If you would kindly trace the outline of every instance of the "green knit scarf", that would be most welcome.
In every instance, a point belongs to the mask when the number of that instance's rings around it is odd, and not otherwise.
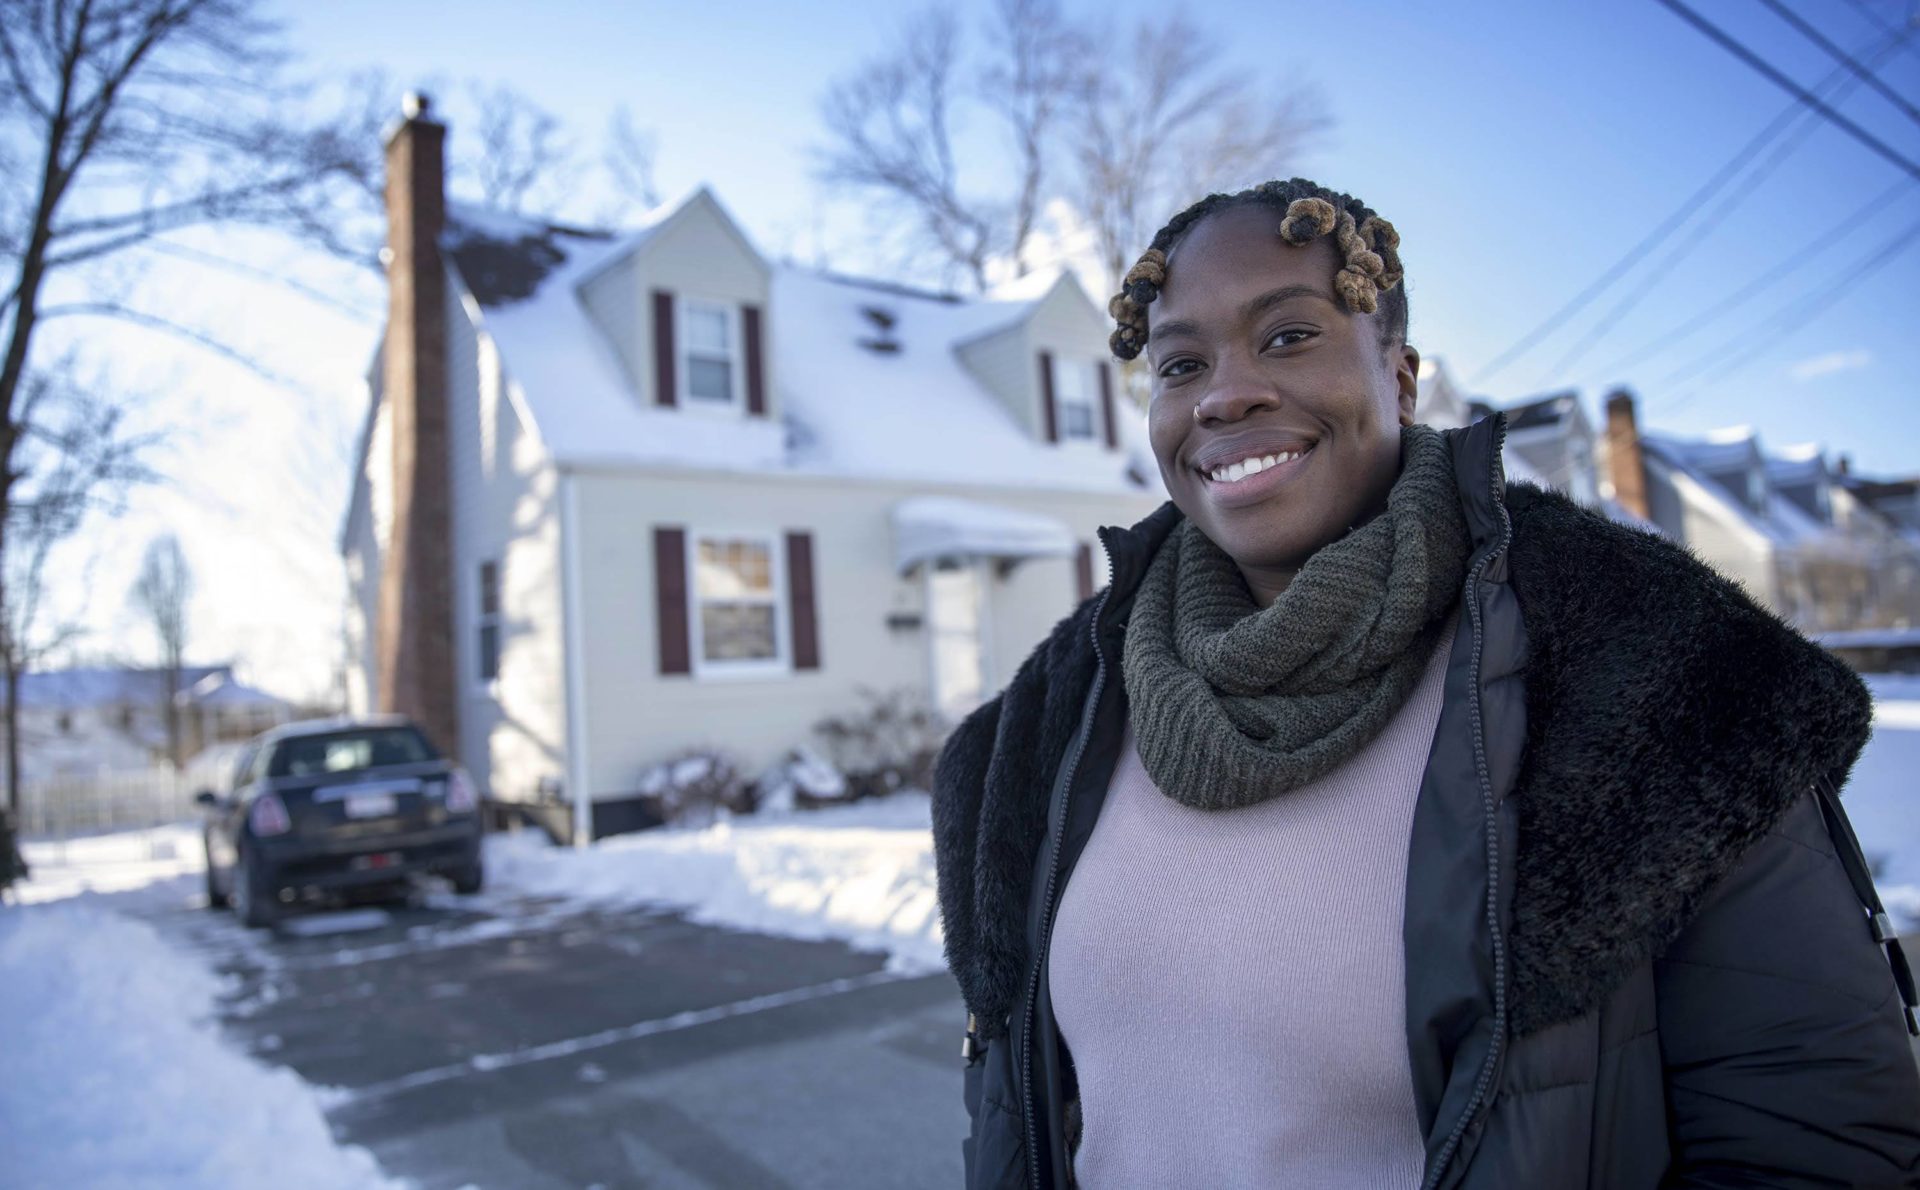
[[[1137,746],[1145,769],[1164,794],[1197,809],[1224,809],[1252,805],[1316,780],[1373,740],[1413,690],[1461,593],[1471,546],[1445,437],[1428,425],[1401,426],[1401,467],[1382,514],[1311,554],[1283,593],[1267,608],[1259,608],[1234,560],[1185,517],[1160,546],[1139,586],[1124,639],[1122,669]]]

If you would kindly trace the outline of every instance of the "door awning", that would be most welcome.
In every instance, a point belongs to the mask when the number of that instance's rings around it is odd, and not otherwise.
[[[1050,516],[954,497],[923,496],[900,500],[892,509],[896,571],[903,575],[921,562],[940,557],[982,557],[1014,559],[1073,556],[1078,544],[1068,525]]]

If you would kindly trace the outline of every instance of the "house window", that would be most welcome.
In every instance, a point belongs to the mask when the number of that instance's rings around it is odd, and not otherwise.
[[[1091,440],[1095,437],[1095,422],[1093,380],[1090,369],[1085,362],[1056,357],[1052,360],[1055,399],[1059,418],[1059,435],[1062,441]]]
[[[56,726],[59,733],[63,735],[71,734],[73,730],[73,719],[71,714],[67,712],[62,712],[57,717]]]
[[[681,304],[681,372],[686,402],[710,406],[730,406],[735,403],[736,339],[733,310],[726,305],[684,298]]]
[[[479,681],[489,683],[497,678],[499,666],[499,633],[500,605],[497,561],[480,562],[478,575],[477,666]]]
[[[782,595],[784,587],[776,541],[772,535],[742,534],[690,534],[694,644],[693,654],[700,672],[762,672],[784,668],[786,610]]]

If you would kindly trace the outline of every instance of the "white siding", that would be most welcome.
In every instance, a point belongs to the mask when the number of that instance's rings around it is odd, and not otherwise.
[[[1071,496],[842,480],[787,479],[592,473],[579,475],[581,602],[586,650],[584,682],[591,792],[596,799],[631,794],[643,769],[680,747],[706,744],[728,750],[752,773],[795,743],[816,742],[811,729],[823,716],[861,708],[857,687],[908,688],[924,698],[930,682],[924,630],[886,626],[890,612],[922,612],[923,587],[918,571],[903,578],[893,575],[890,508],[897,499],[918,494],[954,494],[1054,516],[1099,550],[1095,529],[1102,524],[1131,524],[1159,506],[1154,497]],[[657,525],[806,531],[812,534],[820,669],[757,678],[660,676],[652,529]],[[1024,657],[1075,604],[1076,586],[1073,557],[1024,561],[1004,580],[994,579],[986,615],[991,626],[989,689],[1000,689]],[[1105,561],[1096,555],[1095,578],[1104,583]]]
[[[380,370],[376,364],[370,401],[374,403],[363,467],[355,476],[348,523],[342,540],[347,583],[347,603],[343,611],[343,643],[346,654],[346,711],[357,715],[384,709],[376,705],[378,690],[376,629],[385,542],[389,540],[392,517],[392,444],[390,406],[379,395]]]
[[[471,310],[455,295],[449,302],[449,418],[454,546],[453,611],[462,762],[492,796],[515,801],[533,798],[543,778],[560,781],[564,773],[565,710],[557,474],[540,442],[521,418],[492,340],[476,330]],[[478,644],[479,564],[490,559],[499,565],[499,672],[495,682],[481,682]]]

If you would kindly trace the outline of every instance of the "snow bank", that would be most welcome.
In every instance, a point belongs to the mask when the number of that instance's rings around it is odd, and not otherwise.
[[[1868,675],[1866,679],[1876,698],[1874,732],[1841,793],[1841,802],[1868,858],[1876,869],[1876,885],[1889,912],[1900,920],[1904,935],[1920,931],[1920,677],[1909,675]]]
[[[153,828],[83,836],[66,840],[31,838],[23,840],[21,848],[32,875],[14,890],[20,903],[30,904],[65,899],[85,894],[151,893],[154,899],[175,899],[200,893],[200,880],[186,881],[184,877],[201,877],[206,864],[199,824],[189,822]]]
[[[700,829],[665,829],[609,838],[584,851],[555,847],[532,831],[487,839],[488,878],[497,892],[560,897],[597,904],[673,906],[699,922],[801,938],[841,940],[858,948],[886,952],[891,970],[920,974],[944,969],[930,831],[930,797],[912,790],[841,807],[737,818]]]
[[[225,1045],[211,1020],[220,983],[212,974],[168,947],[152,928],[123,916],[78,904],[0,911],[0,1051],[6,1059],[0,1082],[0,1120],[8,1137],[5,1181],[16,1186],[247,1188],[269,1185],[286,1190],[392,1186],[365,1149],[336,1147],[313,1091],[290,1070],[266,1068]]]

